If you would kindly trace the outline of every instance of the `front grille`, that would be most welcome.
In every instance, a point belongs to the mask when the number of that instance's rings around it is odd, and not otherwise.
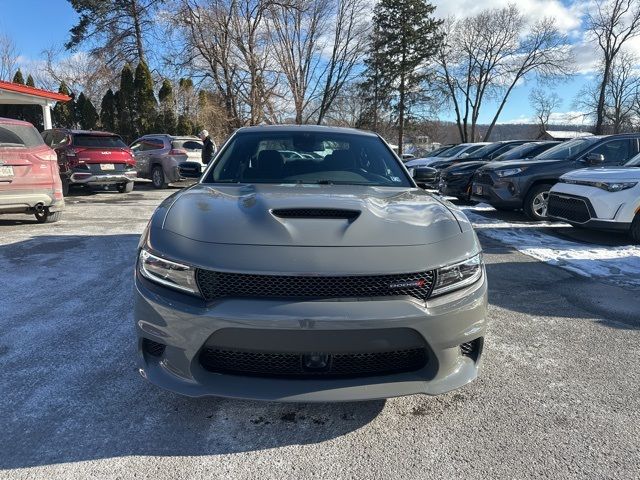
[[[163,354],[166,347],[165,345],[151,340],[146,338],[143,341],[143,348],[148,354],[152,356],[159,357]]]
[[[551,216],[579,223],[586,223],[591,217],[586,201],[584,199],[561,196],[551,193],[549,197],[547,214]]]
[[[196,273],[197,283],[204,298],[208,301],[225,297],[248,298],[310,298],[314,299],[379,297],[388,296],[408,296],[423,300],[428,298],[432,290],[435,277],[434,271],[390,275],[316,276],[257,275],[222,272],[198,269]]]
[[[483,344],[483,336],[474,340],[461,344],[460,348],[462,355],[470,358],[474,361],[477,361],[479,357],[482,350]]]
[[[276,209],[272,211],[273,215],[282,218],[300,218],[321,219],[319,218],[328,219],[346,219],[352,221],[356,219],[360,215],[360,211],[355,210],[337,209],[311,208],[294,208],[292,209]]]
[[[490,185],[493,185],[493,180],[490,174],[482,172],[476,172],[473,177],[473,181],[474,183],[478,183]]]
[[[423,368],[427,362],[427,354],[425,348],[418,348],[380,352],[339,353],[335,354],[317,352],[301,353],[287,353],[231,350],[208,347],[203,350],[200,356],[200,363],[206,370],[212,372],[246,376],[311,378],[338,378],[383,375],[414,371]],[[319,368],[309,366],[307,360],[310,355],[323,357],[325,364]]]

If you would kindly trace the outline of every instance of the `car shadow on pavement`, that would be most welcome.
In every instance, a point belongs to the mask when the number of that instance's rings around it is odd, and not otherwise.
[[[560,268],[554,268],[542,262],[527,258],[528,261],[492,261],[491,254],[509,253],[504,248],[496,250],[491,245],[485,246],[487,275],[489,283],[489,304],[533,317],[560,317],[589,319],[612,328],[636,330],[640,329],[640,303],[636,300],[639,292],[613,285],[602,283],[595,279],[581,276]],[[587,263],[593,260],[582,260]]]
[[[280,404],[207,398],[191,399],[166,392],[146,382],[137,372],[134,330],[132,317],[133,269],[138,235],[74,236],[55,236],[51,235],[0,246],[0,312],[0,367],[3,373],[0,377],[0,416],[3,430],[0,445],[0,469],[10,469],[134,455],[155,456],[198,456],[252,451],[291,445],[318,443],[348,434],[372,422],[384,408],[385,401],[331,404]]]

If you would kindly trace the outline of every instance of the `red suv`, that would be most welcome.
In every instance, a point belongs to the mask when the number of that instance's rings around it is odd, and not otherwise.
[[[38,131],[30,123],[6,118],[0,118],[0,213],[19,213],[34,214],[39,223],[56,222],[61,218],[64,201],[56,154],[44,142]]]
[[[80,185],[105,189],[115,186],[120,193],[132,192],[136,176],[135,159],[131,151],[118,135],[106,132],[63,129],[52,129],[42,132],[45,143],[53,148],[57,154],[64,194],[67,195],[71,186]]]

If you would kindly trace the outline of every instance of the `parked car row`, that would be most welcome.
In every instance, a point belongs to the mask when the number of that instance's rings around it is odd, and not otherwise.
[[[115,189],[122,194],[133,191],[135,180],[142,178],[150,179],[154,188],[165,188],[170,184],[196,181],[205,169],[201,157],[203,143],[199,138],[190,136],[146,135],[138,139],[128,146],[119,135],[108,132],[58,128],[38,132],[31,123],[0,117],[0,213],[21,213],[34,214],[38,222],[55,222],[61,218],[64,200],[74,186],[96,189]]]
[[[640,146],[640,133],[602,136],[587,136],[564,142],[546,141],[507,141],[481,146],[470,154],[444,156],[452,147],[438,152],[432,157],[407,163],[418,183],[425,188],[437,189],[443,195],[456,197],[462,201],[485,202],[500,210],[521,210],[532,220],[562,220],[575,226],[610,230],[627,231],[636,242],[640,242]]]

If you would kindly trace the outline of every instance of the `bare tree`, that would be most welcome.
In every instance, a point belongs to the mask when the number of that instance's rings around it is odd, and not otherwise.
[[[100,56],[88,54],[84,52],[78,52],[67,56],[62,48],[53,46],[42,52],[44,67],[35,74],[38,85],[50,90],[57,90],[60,84],[64,82],[74,94],[82,92],[95,105],[99,105],[106,90],[117,85],[119,73],[109,67]]]
[[[295,113],[295,122],[299,124],[308,122],[308,118],[305,114],[319,87],[319,80],[317,76],[320,65],[323,44],[322,37],[328,26],[329,0],[295,0],[294,6],[278,5],[272,7],[268,27],[273,33],[274,40],[273,47],[278,63],[288,84]]]
[[[558,30],[553,19],[543,19],[530,26],[514,4],[501,9],[484,11],[475,16],[460,20],[451,19],[446,26],[446,42],[439,55],[438,61],[440,70],[439,76],[443,91],[453,104],[459,133],[461,141],[475,141],[479,135],[477,127],[478,118],[488,98],[496,99],[498,106],[483,139],[488,140],[508,99],[516,85],[529,78],[535,76],[545,79],[557,79],[570,75],[573,71],[568,41]]]
[[[610,66],[604,100],[602,132],[621,133],[632,129],[635,118],[640,112],[639,100],[640,90],[640,73],[637,69],[638,57],[625,50],[621,50]],[[583,110],[587,116],[597,119],[600,91],[600,84],[598,80],[597,82],[586,85],[578,94],[574,105]],[[599,74],[603,75],[604,66],[600,65]]]
[[[14,42],[8,35],[0,34],[0,80],[10,81],[16,70],[18,58],[18,53]]]
[[[326,66],[324,76],[324,86],[317,111],[317,124],[321,124],[332,108],[333,104],[344,89],[346,84],[353,78],[354,71],[356,66],[366,51],[366,43],[370,26],[366,14],[370,4],[365,0],[337,0],[335,7],[336,11],[333,23],[333,39],[331,45],[331,54]]]
[[[533,88],[529,95],[529,100],[540,126],[540,135],[544,134],[548,127],[550,117],[554,110],[560,107],[563,102],[557,93],[548,91],[542,88]]]
[[[612,66],[616,57],[625,43],[629,40],[636,37],[640,34],[640,2],[636,0],[596,0],[594,8],[588,13],[586,30],[596,39],[602,55],[601,75],[596,108],[596,119],[595,134],[603,134],[605,115],[607,88],[609,84]]]

